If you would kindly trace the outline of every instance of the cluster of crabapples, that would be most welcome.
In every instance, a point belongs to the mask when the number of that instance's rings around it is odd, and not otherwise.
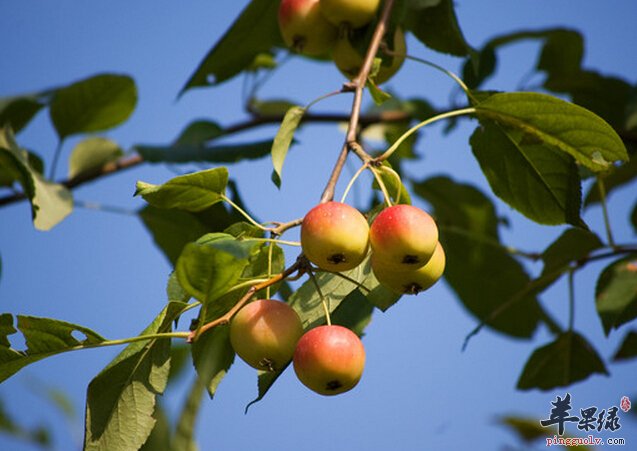
[[[351,270],[362,264],[371,251],[370,261],[374,274],[381,284],[400,294],[415,294],[429,288],[442,276],[445,265],[445,254],[438,240],[438,229],[432,217],[421,209],[408,205],[395,205],[384,209],[375,217],[370,227],[366,218],[355,208],[343,203],[331,201],[317,205],[306,214],[301,225],[301,242],[303,253],[308,260],[322,270],[336,272]],[[304,333],[301,321],[294,309],[284,302],[262,298],[247,305],[234,316],[230,326],[230,339],[235,352],[252,367],[266,371],[282,370],[292,359],[296,375],[305,386],[322,395],[335,395],[352,389],[361,379],[365,362],[365,350],[359,337],[349,329],[336,325],[326,325],[315,327]]]
[[[361,33],[375,18],[379,8],[380,0],[281,0],[278,15],[279,26],[283,39],[287,46],[299,53],[310,56],[331,58],[339,70],[346,76],[351,79],[357,76],[364,61],[364,55],[352,41],[353,35]],[[404,33],[399,27],[395,29],[391,46],[396,56],[383,62],[375,76],[375,82],[380,85],[393,76],[401,67],[405,59],[406,45]]]

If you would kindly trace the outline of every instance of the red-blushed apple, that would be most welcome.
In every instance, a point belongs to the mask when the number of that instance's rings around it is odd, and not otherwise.
[[[296,375],[303,384],[310,389],[322,395],[335,395],[351,390],[359,381],[363,373],[365,362],[365,351],[362,343],[358,336],[350,330],[342,326],[334,325],[318,326],[305,333],[298,342],[294,355],[293,364]]]
[[[336,40],[339,29],[327,21],[320,11],[319,0],[281,0],[278,12],[278,19],[280,31],[286,45],[297,52],[312,56],[323,56],[329,54]]]
[[[344,203],[331,201],[317,205],[306,214],[301,225],[301,244],[304,255],[313,263],[320,268],[328,271],[339,272],[352,269],[359,265],[367,255],[369,244],[369,228],[366,218],[356,209]]]
[[[230,325],[230,339],[232,347],[239,357],[251,366],[259,370],[272,371],[282,369],[292,359],[296,345],[303,333],[302,323],[297,313],[287,303],[269,299],[260,299],[252,302],[243,307],[233,318]]]
[[[438,228],[432,217],[424,211],[411,205],[399,204],[387,208],[380,212],[374,220],[370,228],[370,242],[375,259],[384,261],[394,270],[412,270],[423,266],[431,257],[438,242]]]
[[[347,35],[340,36],[333,48],[332,57],[337,67],[345,76],[351,80],[357,76],[363,64],[365,54],[360,53],[352,44]],[[406,43],[404,34],[401,29],[396,29],[394,36],[394,43],[393,50],[398,54],[394,57],[384,56],[392,59],[389,65],[381,64],[376,74],[372,78],[377,85],[384,83],[390,79],[401,67],[405,60],[406,48]]]
[[[446,259],[443,247],[438,243],[433,254],[427,263],[423,266],[419,268],[411,270],[397,269],[393,266],[385,261],[377,259],[375,254],[372,254],[371,261],[372,270],[379,282],[391,290],[401,294],[415,294],[428,289],[436,283],[443,275],[446,263]]]
[[[333,24],[340,27],[342,24],[346,24],[352,28],[359,28],[371,22],[377,11],[381,0],[320,0],[321,11],[328,20]]]

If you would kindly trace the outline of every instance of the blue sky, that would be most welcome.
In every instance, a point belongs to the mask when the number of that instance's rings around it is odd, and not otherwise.
[[[406,298],[386,313],[376,313],[364,339],[368,358],[364,376],[357,389],[338,397],[324,398],[306,390],[288,370],[264,400],[244,415],[243,408],[256,394],[255,371],[237,361],[213,401],[205,400],[196,432],[201,449],[238,450],[257,445],[262,449],[348,450],[499,449],[516,441],[512,435],[495,424],[496,417],[509,414],[548,417],[551,401],[566,390],[519,392],[513,388],[529,354],[551,337],[541,329],[531,341],[514,341],[487,330],[477,335],[463,354],[460,349],[465,336],[476,325],[443,282],[421,296]],[[177,93],[203,57],[247,2],[194,1],[78,2],[51,0],[44,2],[0,2],[0,26],[6,41],[0,48],[0,96],[30,92],[75,81],[100,72],[126,73],[136,78],[140,104],[128,123],[104,134],[127,148],[137,143],[158,144],[170,142],[192,119],[209,117],[228,125],[243,119],[240,78],[213,89],[195,90],[176,100]],[[171,269],[136,216],[81,208],[47,234],[33,230],[26,203],[0,208],[0,251],[2,258],[0,311],[56,318],[88,326],[110,339],[137,335],[163,306],[165,282]],[[595,1],[457,1],[457,13],[467,40],[478,48],[492,36],[516,30],[564,26],[582,31],[586,39],[585,66],[635,82],[637,63],[635,57],[637,3],[621,0],[602,5]],[[86,385],[119,351],[113,348],[64,354],[35,364],[0,386],[0,396],[7,410],[26,426],[45,424],[53,428],[55,450],[80,449]],[[333,124],[304,128],[286,164],[283,189],[279,192],[270,182],[271,163],[267,160],[230,166],[230,172],[255,215],[265,220],[289,220],[302,216],[318,199],[344,136]],[[427,130],[418,147],[425,158],[407,168],[418,179],[438,173],[451,173],[455,179],[488,188],[466,142],[474,126],[466,120],[452,135],[444,136],[440,125]],[[302,104],[339,87],[343,77],[330,65],[294,59],[278,72],[261,91],[261,98],[287,98]],[[137,179],[159,184],[176,174],[161,165],[128,171],[76,190],[76,200],[133,211],[144,204],[132,195]],[[575,408],[616,405],[622,395],[635,395],[635,364],[610,364],[611,378],[597,376],[569,388]],[[605,358],[615,351],[622,333],[605,338],[593,305],[594,277],[601,265],[577,275],[577,329],[583,331]],[[444,107],[453,84],[437,72],[409,62],[387,86],[405,97],[423,96]],[[535,63],[537,44],[524,42],[499,52],[499,73],[487,87],[506,91],[538,84],[525,78]],[[563,230],[533,225],[500,202],[497,211],[511,219],[512,229],[502,232],[506,241],[523,249],[540,250]],[[49,163],[57,141],[46,114],[41,114],[19,137],[20,145],[39,151]],[[636,239],[625,218],[634,201],[634,188],[611,196],[614,229],[620,243]],[[64,390],[75,406],[76,418],[69,421],[33,388],[44,386]],[[564,323],[567,309],[567,286],[558,284],[542,298],[545,306]],[[458,72],[461,61],[436,54],[410,39],[408,51]],[[176,413],[193,372],[164,397],[170,413]],[[348,112],[350,97],[324,101],[316,110]],[[30,450],[35,448],[0,435],[0,449]],[[626,419],[616,436],[637,437],[637,422]],[[593,229],[601,230],[601,211],[593,208],[584,217]],[[275,127],[267,127],[236,138],[243,141],[272,135]],[[77,140],[69,139],[62,152],[66,158]],[[66,174],[62,164],[57,174]]]

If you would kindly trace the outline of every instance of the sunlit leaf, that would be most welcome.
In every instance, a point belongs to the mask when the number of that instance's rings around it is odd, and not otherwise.
[[[521,390],[527,390],[535,388],[542,390],[548,390],[558,387],[568,386],[576,382],[586,379],[594,374],[601,374],[608,375],[605,365],[597,353],[584,337],[575,332],[564,332],[554,341],[535,350],[528,360],[518,381],[517,388]]]
[[[250,68],[255,59],[259,54],[268,52],[272,47],[282,44],[277,20],[278,2],[267,0],[252,0],[230,28],[208,53],[182,89],[181,94],[191,88],[218,84],[233,77],[242,71]]]
[[[226,167],[220,167],[175,177],[162,185],[155,185],[140,181],[137,182],[135,196],[140,195],[150,204],[159,208],[175,208],[193,212],[201,211],[220,201],[228,183],[228,173]]]
[[[306,110],[299,106],[294,106],[287,111],[273,142],[271,151],[272,157],[272,161],[274,170],[272,178],[277,187],[281,186],[281,179],[284,162],[295,133]]]
[[[100,167],[107,163],[114,161],[123,155],[123,152],[117,143],[109,139],[101,137],[90,137],[78,143],[73,150],[69,158],[69,170],[68,175],[70,179],[80,174]]]
[[[137,103],[137,92],[134,80],[130,76],[114,74],[99,74],[56,90],[50,105],[50,113],[51,119],[60,139],[75,134],[106,130],[114,127],[127,120],[132,113]]]
[[[632,320],[637,318],[637,254],[633,254],[612,263],[603,270],[598,279],[596,290],[596,304],[597,312],[602,322],[606,336],[611,331]]]
[[[543,94],[526,92],[528,93],[495,93],[476,105],[476,113],[481,120],[488,119],[495,121],[504,127],[522,132],[526,141],[553,147],[569,154],[579,163],[593,171],[606,171],[616,161],[628,161],[628,156],[625,146],[613,128],[593,113],[576,105],[554,97]]]
[[[54,183],[47,180],[38,172],[31,167],[28,155],[25,151],[19,148],[10,129],[5,128],[0,131],[0,161],[5,168],[10,168],[11,173],[21,185],[26,197],[30,200],[33,220],[35,228],[39,230],[49,230],[70,214],[73,208],[73,202],[70,192],[63,185]]]
[[[170,339],[155,338],[129,344],[112,362],[93,379],[89,385],[87,396],[84,450],[104,450],[108,449],[127,450],[139,449],[151,433],[156,420],[153,416],[156,404],[156,396],[163,393],[168,379],[170,363]],[[174,321],[183,311],[186,304],[171,301],[140,335],[146,335],[169,332]]]
[[[475,130],[470,141],[474,154],[494,193],[503,200],[530,219],[541,224],[554,225],[568,223],[575,225],[583,224],[580,217],[581,191],[578,170],[571,157],[554,149],[532,142],[525,142],[525,134],[512,130],[508,131],[495,124],[487,122]]]

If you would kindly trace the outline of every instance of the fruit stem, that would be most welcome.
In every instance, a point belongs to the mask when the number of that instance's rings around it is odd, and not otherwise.
[[[264,231],[268,231],[268,228],[259,223],[255,220],[244,210],[240,207],[224,194],[220,194],[221,199],[228,204],[243,216],[253,225]]]
[[[397,140],[393,144],[385,153],[375,159],[377,161],[383,161],[388,159],[408,137],[421,128],[425,126],[443,119],[464,115],[473,114],[477,111],[471,107],[462,109],[454,110],[436,115],[421,122],[407,131]]]
[[[331,319],[329,305],[325,298],[317,281],[313,271],[308,272],[310,278],[316,289],[322,304],[324,311],[327,325],[329,326],[332,324]]]
[[[380,18],[377,24],[361,68],[357,76],[352,82],[347,84],[344,90],[353,88],[354,94],[351,111],[345,142],[340,152],[328,181],[320,199],[320,203],[324,203],[332,200],[334,196],[335,187],[345,164],[349,151],[356,142],[363,94],[367,78],[372,67],[373,61],[385,33],[391,12],[394,4],[394,0],[385,0]]]
[[[345,203],[346,198],[348,194],[355,182],[358,178],[368,166],[367,162],[358,169],[351,179],[346,188],[343,194],[340,202]]]
[[[378,184],[382,192],[385,199],[385,201],[388,207],[392,207],[392,203],[391,198],[383,181],[379,173],[378,174],[378,169],[370,165],[370,169]]]

